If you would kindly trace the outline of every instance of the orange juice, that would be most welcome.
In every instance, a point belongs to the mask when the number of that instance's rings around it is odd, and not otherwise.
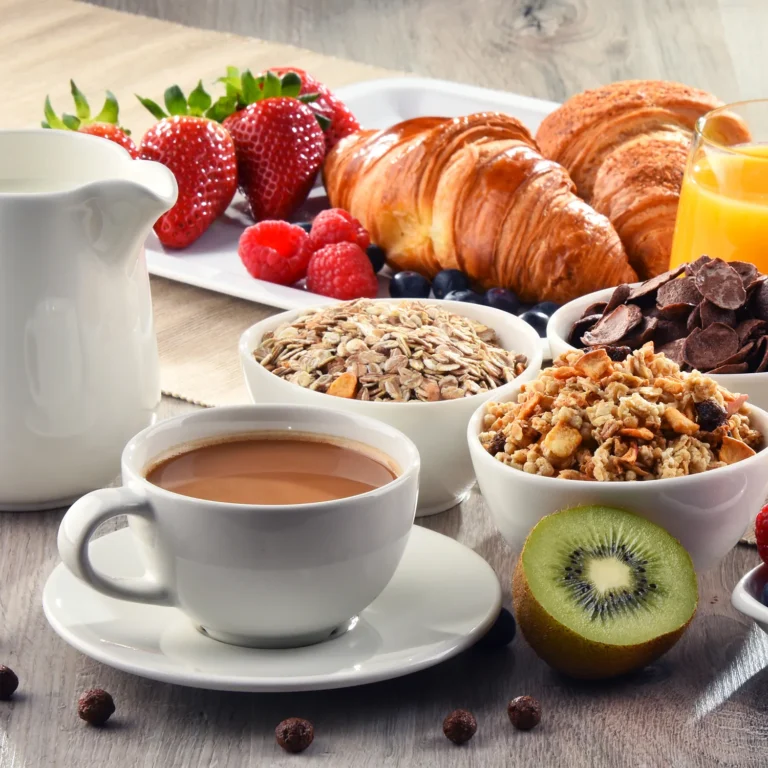
[[[704,254],[729,261],[738,260],[751,262],[762,272],[768,272],[768,144],[746,145],[717,149],[702,143],[689,162],[683,182],[676,222],[671,260],[671,267],[693,260]]]

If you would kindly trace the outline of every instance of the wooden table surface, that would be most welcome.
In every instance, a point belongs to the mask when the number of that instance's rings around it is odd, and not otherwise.
[[[67,647],[46,624],[40,604],[41,587],[57,561],[55,533],[63,511],[0,515],[0,660],[17,670],[22,686],[12,702],[0,702],[0,768],[100,766],[214,768],[303,765],[339,768],[555,766],[707,767],[768,765],[768,639],[730,606],[730,592],[740,576],[759,561],[755,549],[737,546],[718,568],[700,578],[700,611],[682,641],[658,663],[628,680],[593,684],[573,683],[551,672],[518,637],[508,649],[492,654],[472,651],[430,670],[390,682],[341,691],[277,695],[232,694],[189,689],[145,680],[112,670]],[[761,0],[530,0],[286,0],[188,0],[184,3],[160,3],[155,0],[106,0],[121,8],[301,45],[387,67],[499,87],[557,100],[581,88],[624,77],[656,76],[679,79],[713,90],[727,100],[764,94],[763,41],[768,5]],[[179,30],[105,15],[112,39],[100,34],[100,17],[74,5],[26,0],[0,0],[0,96],[20,91],[2,123],[11,126],[20,113],[28,123],[44,92],[62,93],[71,73],[96,84],[105,73],[154,83],[172,76],[194,81],[198,75],[172,69],[197,63],[207,72],[222,45],[262,60],[270,54],[313,63],[310,54]],[[421,523],[456,538],[486,557],[499,575],[507,605],[512,556],[493,527],[478,494],[460,507]],[[118,710],[109,727],[98,731],[77,720],[74,706],[79,692],[97,685],[114,695]],[[305,716],[316,724],[316,743],[302,756],[285,756],[274,743],[273,726],[287,716]],[[505,716],[506,700],[521,693],[539,697],[544,711],[541,727],[528,734],[513,731]],[[441,718],[456,706],[473,710],[480,728],[470,746],[455,749],[440,733]],[[164,400],[161,418],[194,408],[180,401]],[[174,55],[156,65],[165,31]],[[343,80],[343,69],[325,59],[318,66]],[[27,73],[20,82],[5,75]]]

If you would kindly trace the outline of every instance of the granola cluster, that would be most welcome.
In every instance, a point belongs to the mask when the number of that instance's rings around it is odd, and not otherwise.
[[[655,352],[650,342],[621,361],[612,361],[605,349],[565,352],[535,380],[523,386],[516,402],[488,404],[480,442],[499,461],[524,472],[565,479],[623,481],[669,478],[702,472],[745,459],[763,447],[763,436],[751,426],[743,395],[732,394],[698,371],[683,374],[676,363]]]
[[[436,401],[457,399],[494,389],[512,380],[527,368],[526,356],[503,350],[493,329],[436,305],[413,301],[396,303],[359,300],[310,311],[266,334],[253,354],[256,361],[274,374],[303,387],[337,396],[368,401]]]

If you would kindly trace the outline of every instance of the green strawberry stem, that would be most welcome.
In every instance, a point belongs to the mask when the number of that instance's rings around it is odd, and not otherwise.
[[[155,102],[150,99],[142,97],[136,94],[138,100],[156,119],[161,120],[170,116],[176,116],[187,115],[201,117],[207,117],[212,105],[212,98],[205,90],[201,80],[187,98],[179,86],[175,85],[168,87],[164,94],[164,102],[167,113]]]
[[[96,123],[106,123],[119,126],[119,108],[117,100],[113,93],[107,89],[105,103],[97,116],[91,117],[91,109],[85,96],[77,87],[73,80],[70,80],[70,88],[75,107],[75,116],[64,112],[60,119],[51,106],[50,98],[46,96],[44,107],[44,113],[45,119],[41,124],[43,128],[78,130],[81,126]],[[124,128],[120,128],[127,136],[131,132]]]
[[[318,93],[299,95],[302,83],[298,73],[288,72],[281,77],[270,71],[256,78],[248,69],[242,72],[236,67],[228,66],[226,75],[217,80],[225,85],[226,94],[218,99],[208,111],[207,116],[220,122],[227,117],[253,103],[270,98],[285,97],[294,98],[305,104],[313,103],[319,97]],[[329,128],[330,122],[325,116],[314,114],[323,130]]]

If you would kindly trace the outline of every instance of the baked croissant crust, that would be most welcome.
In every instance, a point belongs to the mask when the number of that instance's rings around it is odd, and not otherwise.
[[[580,196],[611,220],[623,243],[631,264],[643,280],[668,270],[681,184],[696,119],[722,104],[714,96],[703,91],[673,82],[636,80],[616,83],[575,95],[541,122],[536,138],[543,154],[565,166],[575,183]],[[744,128],[734,121],[734,134],[726,143],[738,143],[738,133]]]
[[[576,195],[574,185],[563,166],[542,157],[530,133],[517,119],[497,113],[479,113],[459,118],[422,117],[409,120],[383,131],[362,131],[345,138],[329,153],[324,166],[324,182],[331,206],[345,208],[369,230],[372,240],[386,249],[388,262],[397,269],[413,270],[432,278],[441,269],[458,268],[483,288],[499,286],[513,290],[525,302],[549,300],[561,303],[593,291],[638,279],[611,224]]]

